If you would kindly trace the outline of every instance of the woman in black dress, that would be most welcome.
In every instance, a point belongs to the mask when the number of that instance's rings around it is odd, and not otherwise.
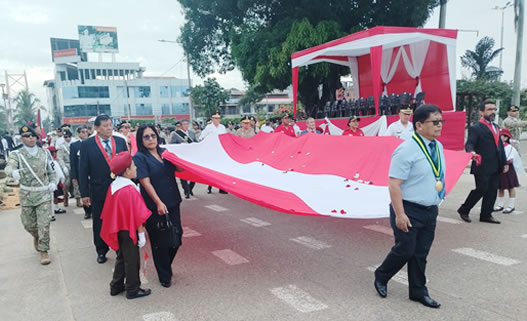
[[[153,213],[147,221],[146,225],[151,245],[154,262],[161,285],[167,288],[171,286],[172,272],[171,265],[181,244],[182,230],[180,215],[181,196],[176,181],[175,172],[182,170],[168,161],[160,158],[164,149],[159,147],[160,138],[154,126],[148,124],[140,127],[137,132],[136,137],[138,151],[133,158],[137,168],[137,177],[141,186],[141,193],[147,206]],[[170,222],[175,230],[175,238],[170,227]]]

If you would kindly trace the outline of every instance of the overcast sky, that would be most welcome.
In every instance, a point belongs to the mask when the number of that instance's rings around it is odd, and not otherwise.
[[[78,39],[77,25],[117,26],[120,52],[117,56],[117,61],[128,62],[139,62],[147,69],[147,75],[162,75],[186,78],[186,65],[181,59],[183,55],[182,48],[177,44],[157,42],[158,39],[176,40],[179,35],[180,29],[184,22],[181,8],[177,0],[151,0],[147,1],[101,0],[82,1],[60,0],[37,1],[33,0],[0,0],[0,83],[4,83],[4,72],[17,73],[27,72],[30,91],[34,92],[44,105],[47,105],[47,98],[42,83],[48,79],[53,79],[53,66],[51,59],[49,37]],[[485,36],[494,37],[498,48],[500,43],[501,11],[491,9],[497,5],[504,5],[507,0],[450,0],[448,4],[446,24],[447,28],[466,30],[476,30],[480,33],[470,32],[458,32],[457,55],[461,56],[467,49],[473,49],[478,40]],[[512,80],[514,71],[515,48],[516,36],[514,30],[513,8],[505,10],[505,27],[503,60],[504,80]],[[214,74],[224,88],[245,88],[244,83],[239,72],[235,71],[224,75]],[[425,26],[436,29],[439,19],[439,8],[437,8]],[[458,78],[471,75],[469,71],[461,69],[459,57],[457,63]],[[527,86],[527,59],[524,59],[522,85]],[[196,75],[192,75],[193,84],[203,82]],[[491,64],[498,66],[499,58]],[[524,46],[527,51],[527,43],[524,39]]]

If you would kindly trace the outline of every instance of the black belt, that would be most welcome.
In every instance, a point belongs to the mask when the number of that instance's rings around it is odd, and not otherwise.
[[[433,210],[437,209],[437,205],[435,205],[427,206],[423,205],[408,201],[404,200],[403,201],[403,205],[405,205],[429,211],[429,210]]]

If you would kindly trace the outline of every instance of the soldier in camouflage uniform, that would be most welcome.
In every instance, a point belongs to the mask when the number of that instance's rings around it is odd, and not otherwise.
[[[57,155],[58,161],[62,170],[64,174],[65,178],[63,189],[64,193],[64,206],[68,208],[69,193],[71,184],[70,175],[71,170],[70,161],[70,144],[72,139],[72,135],[71,130],[67,129],[63,131],[64,143],[60,144],[58,148]]]
[[[6,169],[6,174],[11,176],[16,180],[20,182],[20,189],[19,193],[21,208],[21,220],[24,227],[33,237],[35,250],[40,251],[40,261],[42,265],[49,264],[51,261],[48,255],[49,245],[49,234],[52,194],[56,188],[55,175],[50,153],[36,145],[38,135],[36,134],[35,130],[27,126],[20,127],[20,133],[23,144],[22,148],[10,153]]]
[[[512,105],[507,110],[508,117],[503,121],[503,126],[508,129],[509,129],[513,137],[511,143],[519,152],[519,145],[521,133],[521,128],[527,128],[527,121],[519,120],[519,107]]]

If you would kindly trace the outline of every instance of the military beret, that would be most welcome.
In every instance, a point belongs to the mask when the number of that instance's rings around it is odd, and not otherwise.
[[[35,130],[31,126],[25,125],[19,129],[19,134],[22,135],[29,133],[30,133],[38,137],[38,135]]]

